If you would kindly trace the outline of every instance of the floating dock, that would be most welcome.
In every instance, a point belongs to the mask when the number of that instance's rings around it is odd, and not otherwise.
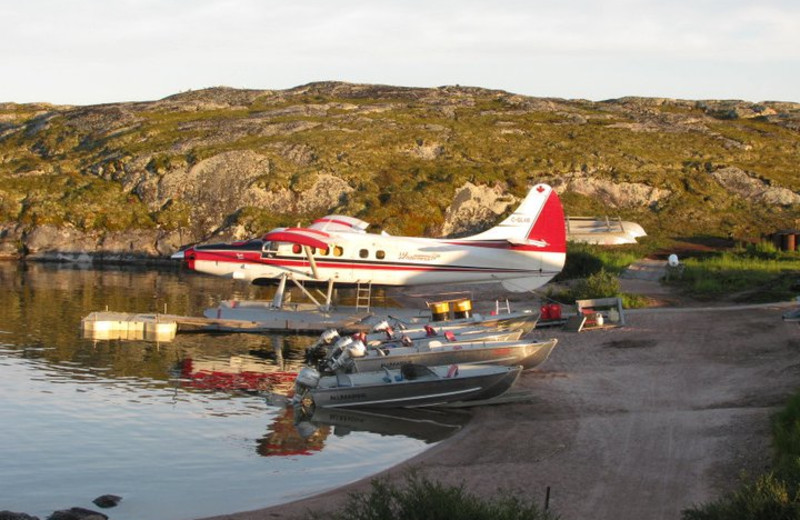
[[[128,340],[163,341],[171,341],[177,333],[177,322],[168,316],[156,314],[136,314],[116,312],[93,312],[81,320],[81,327],[84,339],[101,340],[123,339]]]
[[[84,338],[101,340],[116,339],[155,341],[171,341],[178,332],[301,332],[318,333],[333,327],[343,333],[351,333],[370,330],[377,318],[374,313],[350,307],[343,307],[328,311],[323,311],[312,305],[294,304],[286,309],[271,308],[267,302],[246,302],[228,301],[204,312],[203,318],[168,314],[140,314],[104,311],[91,313],[80,322]],[[410,320],[421,314],[417,310],[413,315],[406,309],[380,309],[398,317]]]

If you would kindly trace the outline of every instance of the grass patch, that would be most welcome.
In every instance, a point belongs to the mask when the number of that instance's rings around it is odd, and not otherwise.
[[[647,307],[650,303],[647,298],[639,295],[622,293],[618,276],[630,265],[654,250],[654,244],[638,244],[618,246],[603,246],[572,242],[568,242],[566,262],[563,271],[555,277],[556,282],[573,281],[564,289],[547,292],[547,298],[566,304],[572,304],[577,300],[613,297],[621,297],[624,308],[638,308]]]
[[[499,496],[489,499],[484,499],[466,491],[463,486],[449,486],[430,480],[414,471],[406,474],[405,482],[401,485],[394,485],[383,479],[372,479],[369,493],[363,494],[351,493],[347,502],[339,511],[321,513],[313,512],[308,516],[313,519],[356,520],[443,520],[459,519],[482,520],[554,520],[558,517],[534,504],[527,498],[522,498],[503,491]]]
[[[676,285],[695,298],[708,299],[733,295],[736,301],[745,302],[757,302],[780,301],[791,299],[797,291],[797,286],[800,275],[800,255],[796,252],[781,252],[768,243],[761,243],[737,248],[733,250],[714,253],[702,257],[685,259],[683,275],[672,279],[668,282]]]
[[[569,242],[567,246],[567,256],[564,268],[558,276],[557,281],[588,277],[602,270],[619,275],[624,271],[629,265],[646,256],[654,250],[654,245],[646,243],[616,246],[604,246],[573,242]]]
[[[773,470],[741,485],[739,489],[707,504],[695,506],[682,512],[682,520],[792,520],[800,518],[800,392],[790,398],[784,409],[773,417],[772,425],[774,458]]]

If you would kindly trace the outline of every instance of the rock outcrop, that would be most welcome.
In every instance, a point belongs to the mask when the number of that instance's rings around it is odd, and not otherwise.
[[[323,82],[282,90],[241,90],[221,87],[181,93],[158,101],[78,107],[0,103],[0,258],[85,259],[82,255],[113,261],[165,257],[182,245],[208,240],[249,238],[277,226],[295,225],[329,213],[347,214],[390,227],[393,234],[464,235],[493,225],[530,183],[549,181],[566,200],[568,213],[618,214],[647,226],[655,222],[663,233],[690,232],[693,222],[706,234],[718,226],[754,233],[795,226],[800,219],[800,155],[800,105],[794,103],[664,99],[628,97],[600,102],[528,97],[497,90],[455,86],[420,88]]]
[[[550,183],[558,193],[574,192],[595,199],[605,207],[616,212],[623,209],[653,206],[671,195],[670,190],[654,187],[643,183],[623,182],[616,182],[579,172],[556,177]]]
[[[441,231],[443,236],[458,237],[472,234],[495,225],[499,216],[512,206],[516,205],[518,201],[515,197],[509,196],[504,188],[498,185],[494,187],[480,186],[468,182],[456,191],[455,197],[445,213],[445,218]]]
[[[756,203],[790,206],[800,204],[800,195],[786,188],[772,186],[767,182],[736,167],[726,167],[714,171],[709,174],[725,189],[732,194]]]

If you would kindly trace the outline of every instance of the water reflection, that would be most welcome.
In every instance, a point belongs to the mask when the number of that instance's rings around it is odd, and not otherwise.
[[[423,409],[352,410],[329,408],[318,408],[303,412],[298,410],[295,425],[302,435],[310,436],[312,432],[328,431],[330,427],[334,427],[334,436],[343,437],[355,432],[369,432],[385,436],[393,436],[400,435],[421,440],[429,444],[440,441],[456,433],[468,423],[472,415],[468,410],[449,409],[445,410]]]
[[[269,351],[256,349],[252,349],[244,353],[226,356],[212,355],[204,355],[195,349],[189,353],[176,364],[174,371],[183,387],[204,390],[261,392],[288,395],[292,388],[297,371],[302,365],[302,354],[311,338],[304,342],[295,342],[295,347],[285,338],[273,338],[274,350]]]
[[[471,411],[455,409],[442,410],[428,409],[364,410],[331,409],[327,408],[307,409],[289,404],[275,408],[280,411],[268,428],[268,433],[257,442],[257,452],[264,457],[309,455],[324,448],[325,442],[331,434],[340,438],[359,432],[376,434],[382,437],[391,437],[402,436],[417,439],[429,444],[440,441],[456,433],[467,425],[471,417]]]
[[[309,430],[296,422],[294,406],[285,406],[280,408],[280,412],[270,425],[267,434],[258,440],[256,451],[263,456],[283,456],[310,455],[314,452],[322,450],[331,429],[327,426],[319,427],[315,426]]]
[[[269,299],[268,289],[176,270],[159,272],[128,268],[84,269],[45,264],[0,263],[0,412],[4,425],[0,430],[0,459],[5,463],[0,478],[4,499],[0,507],[44,517],[58,509],[92,506],[90,500],[104,493],[123,495],[124,500],[112,515],[115,520],[144,518],[179,519],[214,515],[266,506],[298,498],[298,487],[306,495],[331,487],[331,483],[356,480],[411,457],[442,436],[438,433],[419,435],[420,426],[403,429],[402,422],[348,417],[346,413],[327,419],[322,411],[313,417],[294,417],[294,409],[265,402],[263,392],[285,392],[286,377],[302,363],[305,349],[317,335],[215,334],[180,334],[170,343],[115,340],[94,341],[81,339],[80,320],[92,311],[155,312],[195,315],[225,299]],[[390,451],[382,440],[384,435],[394,435]]]

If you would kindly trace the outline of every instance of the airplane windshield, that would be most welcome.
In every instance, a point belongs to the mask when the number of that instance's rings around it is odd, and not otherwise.
[[[262,256],[273,256],[277,251],[275,247],[273,247],[273,242],[269,241],[265,241],[262,247]]]

